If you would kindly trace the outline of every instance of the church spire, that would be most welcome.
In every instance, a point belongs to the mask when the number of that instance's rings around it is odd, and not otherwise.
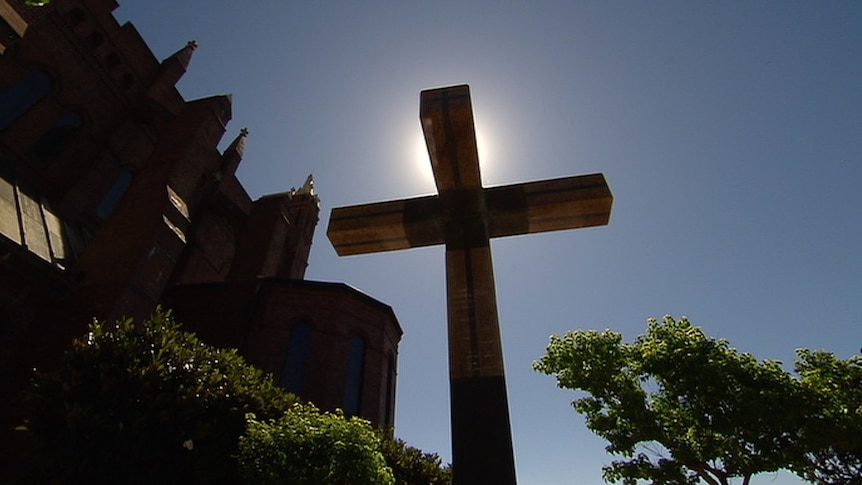
[[[197,48],[197,43],[193,40],[188,42],[185,46],[161,62],[159,69],[152,82],[149,89],[148,95],[170,111],[176,113],[182,101],[181,97],[175,88],[176,84],[185,73],[188,67],[193,51]]]
[[[189,40],[185,46],[164,60],[162,64],[164,64],[173,59],[177,61],[184,71],[187,69],[192,55],[194,51],[197,47],[197,42],[194,40]]]
[[[197,46],[196,41],[191,40],[182,48],[161,62],[159,72],[157,77],[153,84],[154,87],[158,87],[164,89],[175,86],[178,81],[186,72],[190,62],[193,53]]]
[[[229,146],[225,150],[222,156],[221,165],[223,175],[233,175],[242,159],[244,151],[246,139],[248,135],[249,131],[247,128],[242,128],[237,136]]]

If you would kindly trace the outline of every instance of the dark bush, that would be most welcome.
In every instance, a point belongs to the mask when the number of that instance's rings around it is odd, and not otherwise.
[[[258,370],[245,363],[235,350],[219,350],[206,345],[190,333],[183,331],[166,311],[157,310],[152,317],[140,324],[127,320],[111,324],[93,323],[87,336],[74,342],[60,371],[36,378],[32,398],[32,416],[28,425],[41,444],[42,480],[66,483],[236,483],[238,476],[235,459],[239,437],[246,431],[246,413],[252,413],[264,419],[281,416],[295,401]]]

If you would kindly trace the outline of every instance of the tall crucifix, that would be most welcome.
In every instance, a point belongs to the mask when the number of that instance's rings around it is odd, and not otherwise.
[[[605,225],[609,221],[612,197],[602,173],[498,187],[482,188],[469,86],[460,85],[423,91],[420,100],[420,118],[439,195],[338,208],[332,210],[327,235],[340,256],[445,244],[446,256],[451,422],[454,483],[458,485],[483,483],[515,484],[515,472],[507,396],[489,239],[496,237]]]

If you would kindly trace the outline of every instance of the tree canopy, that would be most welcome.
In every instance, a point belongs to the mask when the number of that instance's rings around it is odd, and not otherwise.
[[[802,384],[813,396],[812,410],[806,424],[806,435],[809,445],[804,452],[804,459],[793,468],[800,476],[815,483],[832,485],[847,484],[862,485],[862,357],[857,355],[843,361],[829,352],[801,349],[797,351],[796,371],[800,375]]]
[[[756,474],[788,468],[807,479],[823,483],[860,483],[862,448],[857,437],[862,436],[859,357],[844,362],[827,353],[800,350],[796,376],[784,369],[779,361],[757,360],[754,356],[734,350],[726,340],[710,338],[684,318],[676,320],[668,316],[661,321],[650,319],[645,333],[629,344],[623,342],[620,332],[575,331],[552,337],[545,356],[533,364],[536,371],[556,376],[558,387],[586,392],[572,403],[577,411],[585,415],[587,428],[608,441],[607,452],[624,457],[602,468],[606,481],[634,484],[640,479],[669,484],[694,484],[702,480],[713,485],[727,485],[732,478],[741,478],[744,485]],[[844,481],[834,478],[838,470],[848,478]]]

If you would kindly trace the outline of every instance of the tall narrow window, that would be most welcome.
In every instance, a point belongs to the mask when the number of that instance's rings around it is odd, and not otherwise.
[[[0,93],[0,130],[6,129],[40,100],[48,94],[51,88],[51,78],[46,72],[39,70],[33,70],[24,75],[20,80]]]
[[[68,110],[61,115],[55,122],[52,127],[39,138],[32,147],[32,151],[36,156],[42,160],[47,160],[56,154],[67,140],[71,139],[78,129],[82,124],[82,119],[80,115],[74,111]]]
[[[18,208],[16,200],[15,187],[12,183],[1,177],[0,178],[0,233],[19,244],[22,242]]]
[[[31,195],[23,191],[19,188],[18,195],[24,238],[24,244],[28,250],[48,262],[52,262],[50,247],[47,232],[40,202]]]
[[[70,248],[66,232],[66,227],[61,219],[49,209],[47,203],[43,203],[43,217],[46,229],[52,257],[53,264],[61,269],[66,269],[73,258],[73,253]]]
[[[395,389],[395,380],[396,374],[394,360],[390,354],[387,359],[387,365],[386,378],[384,415],[383,426],[390,427],[394,426],[394,411]]]
[[[293,394],[300,395],[302,391],[304,382],[305,372],[309,352],[311,336],[311,327],[308,323],[302,322],[293,326],[288,342],[288,346],[285,361],[280,380],[281,387]]]
[[[350,415],[357,415],[360,413],[364,372],[365,356],[365,341],[360,335],[355,335],[351,338],[350,345],[350,349],[347,372],[347,379],[345,389],[344,412]]]
[[[129,188],[134,177],[134,173],[128,169],[124,169],[120,174],[106,195],[102,200],[96,210],[96,215],[102,219],[106,219]]]

